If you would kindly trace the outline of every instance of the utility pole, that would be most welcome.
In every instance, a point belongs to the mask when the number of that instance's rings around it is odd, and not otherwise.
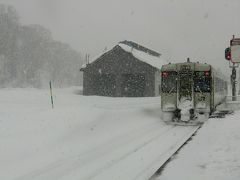
[[[231,81],[232,87],[232,101],[236,101],[237,100],[236,93],[236,82],[237,84],[236,77],[236,68],[233,64],[232,69]]]
[[[54,107],[53,99],[52,90],[52,84],[50,80],[49,84],[50,90],[50,94],[51,98],[52,110]]]
[[[87,53],[85,57],[86,64],[88,65],[90,62],[90,54]]]

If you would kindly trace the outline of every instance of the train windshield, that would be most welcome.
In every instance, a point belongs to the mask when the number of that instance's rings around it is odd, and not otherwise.
[[[162,92],[165,93],[176,93],[177,91],[177,72],[173,71],[166,71],[162,72]]]
[[[211,91],[210,86],[210,78],[211,80],[210,72],[208,71],[197,71],[195,72],[194,85],[194,91],[197,92],[209,92]]]

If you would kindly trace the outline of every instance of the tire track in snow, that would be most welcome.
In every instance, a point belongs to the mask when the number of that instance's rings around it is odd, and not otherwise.
[[[137,146],[130,147],[131,149],[117,156],[115,156],[119,159],[123,158],[130,154],[135,152],[137,148],[144,145],[160,134],[163,134],[171,128],[165,126],[162,128],[160,123],[152,123],[151,126],[138,129],[133,132],[129,132],[129,133],[112,139],[111,142],[107,142],[96,148],[92,150],[78,155],[73,157],[59,160],[52,163],[40,169],[27,174],[15,179],[18,180],[33,180],[42,179],[47,180],[57,179],[65,176],[79,168],[90,167],[94,164],[97,160],[115,153],[120,150],[124,147],[130,144],[134,143],[134,141],[139,141]],[[106,162],[105,160],[105,167],[110,165],[117,161],[115,157]],[[98,165],[95,169],[95,173],[101,169],[102,169],[103,165]],[[93,176],[92,175],[94,172],[89,171],[85,177]]]
[[[146,180],[150,178],[159,168],[167,160],[175,153],[178,149],[199,127],[183,127],[175,126],[177,127],[172,129],[162,136],[160,136],[147,145],[143,147],[127,158],[114,164],[113,166],[98,174],[90,180],[104,180],[108,179],[121,180]],[[130,164],[132,164],[131,168],[126,168]]]
[[[89,179],[95,179],[95,177],[103,172],[108,170],[108,168],[109,168],[116,165],[117,164],[122,161],[126,159],[133,154],[136,153],[146,146],[150,144],[161,136],[162,137],[168,134],[171,130],[175,128],[176,127],[171,127],[167,129],[165,129],[167,130],[162,133],[158,134],[151,139],[146,142],[145,141],[142,145],[135,148],[134,151],[131,151],[127,153],[123,156],[115,160],[114,163],[109,164],[103,167],[94,173],[90,176],[85,178],[86,180]]]

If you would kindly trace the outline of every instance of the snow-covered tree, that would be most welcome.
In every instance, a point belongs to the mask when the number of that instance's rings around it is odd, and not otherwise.
[[[0,73],[0,86],[15,86],[24,87],[26,86],[39,87],[47,85],[50,80],[54,83],[55,86],[61,86],[76,85],[79,81],[79,68],[82,64],[82,59],[80,54],[74,50],[67,44],[53,40],[51,33],[49,30],[39,25],[22,25],[19,21],[18,15],[15,9],[10,6],[1,4],[0,7]]]

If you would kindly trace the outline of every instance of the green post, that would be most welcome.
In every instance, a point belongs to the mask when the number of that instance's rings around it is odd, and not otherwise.
[[[54,108],[53,99],[52,93],[52,89],[51,80],[49,83],[50,87],[50,92],[51,98],[52,110]]]

